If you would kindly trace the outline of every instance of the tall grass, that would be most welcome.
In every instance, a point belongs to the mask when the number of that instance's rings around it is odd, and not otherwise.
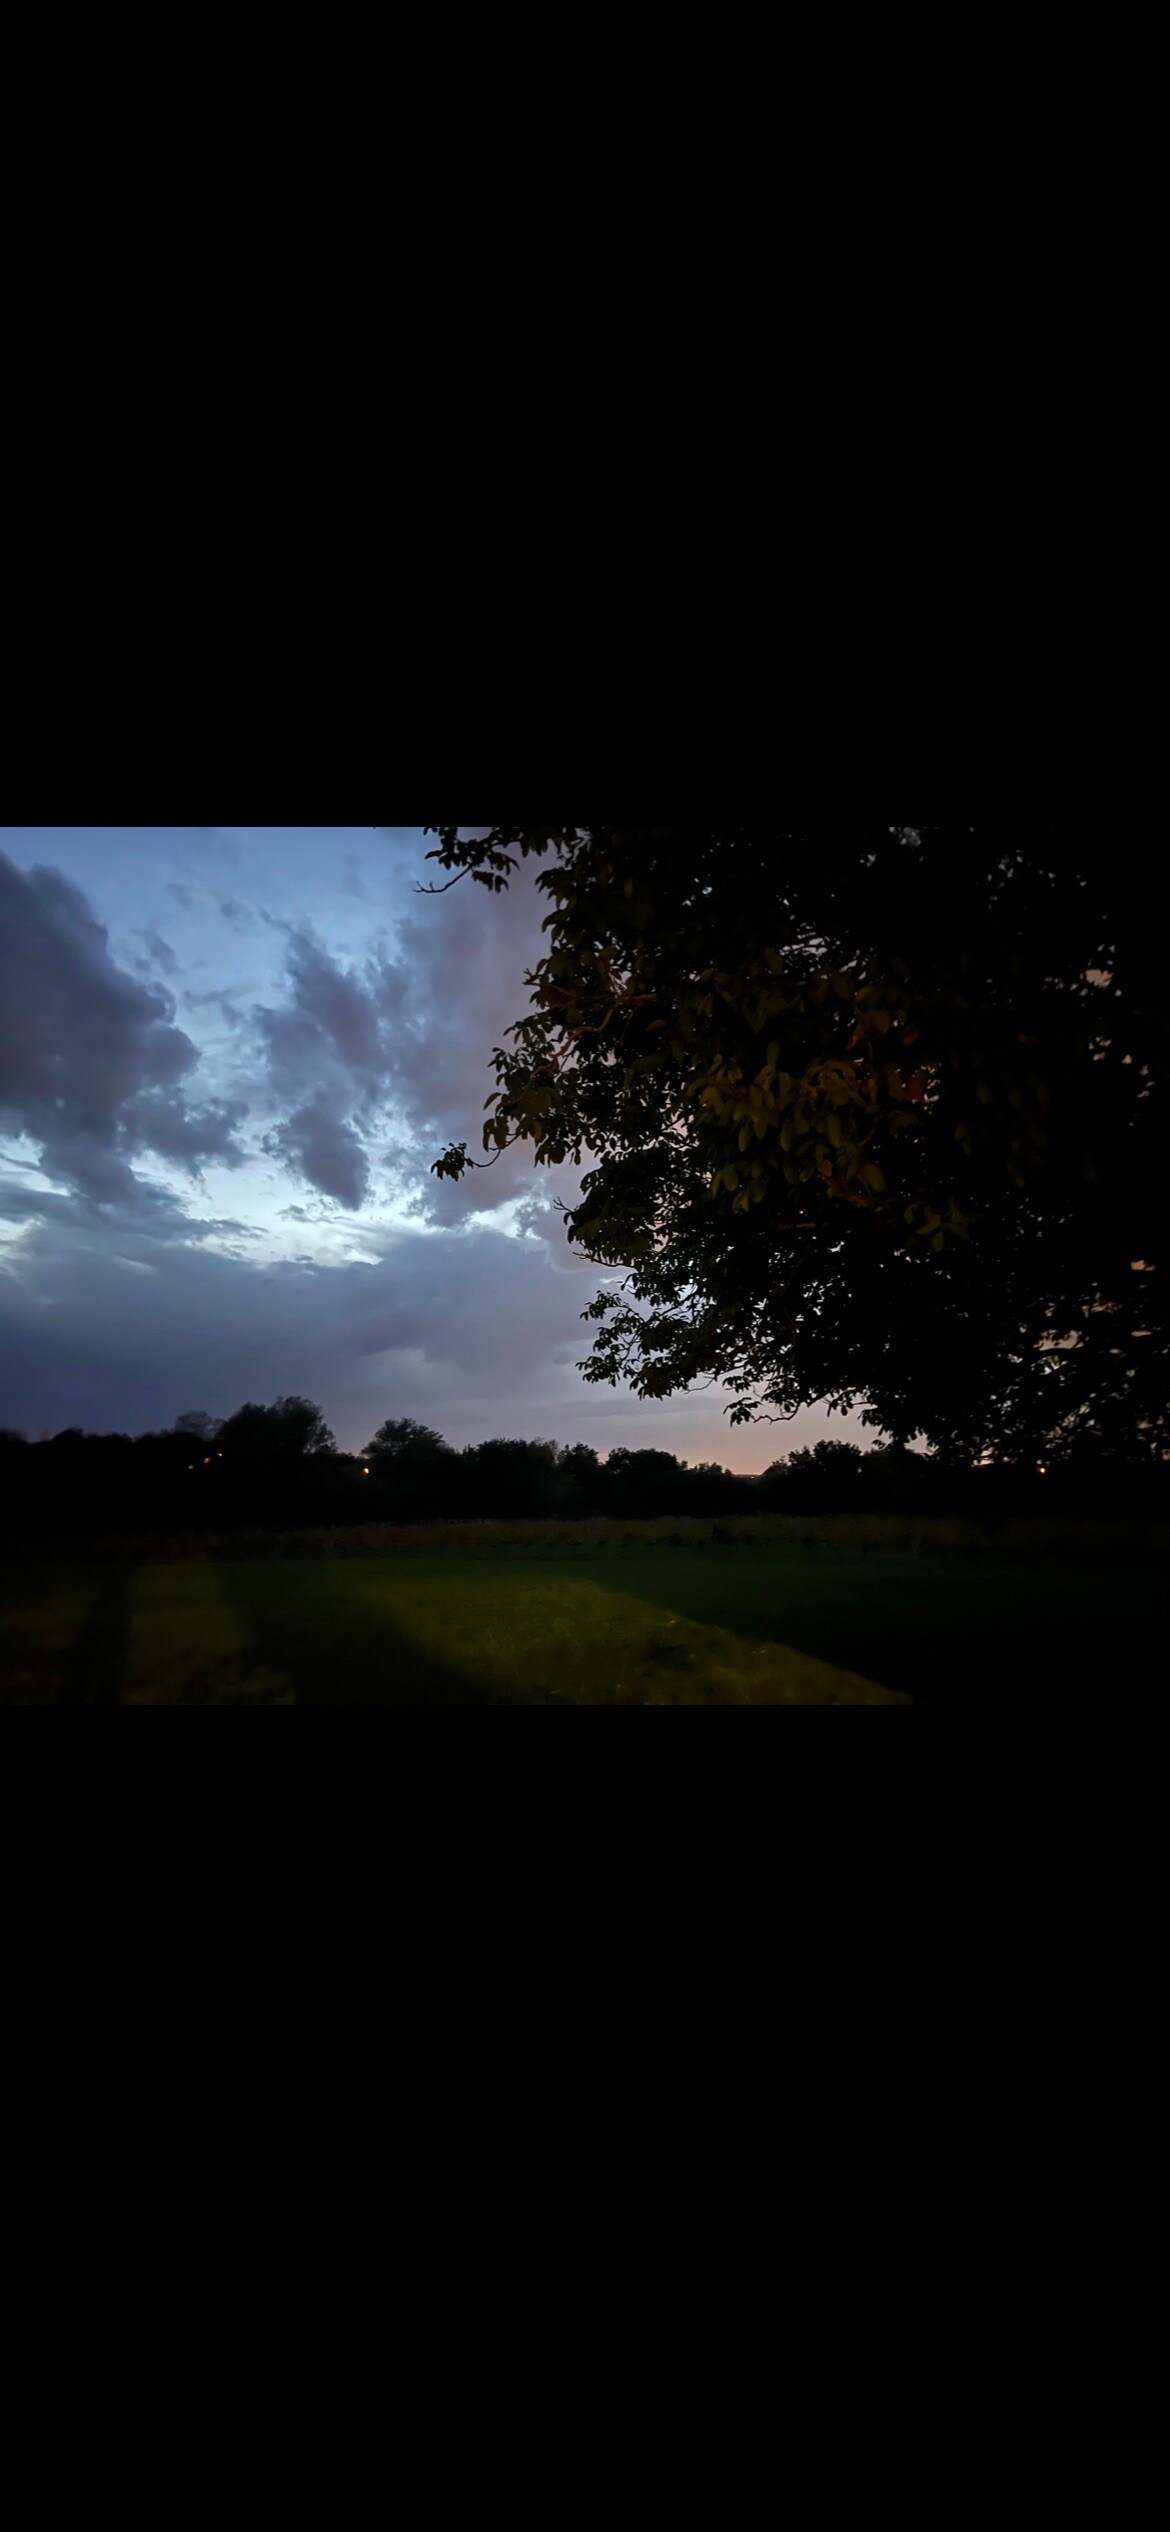
[[[681,1517],[627,1521],[607,1517],[576,1522],[560,1520],[472,1520],[413,1525],[372,1524],[329,1529],[186,1534],[88,1543],[87,1561],[132,1557],[136,1562],[209,1557],[226,1560],[286,1557],[347,1559],[444,1556],[582,1561],[594,1558],[620,1559],[654,1550],[716,1555],[736,1550],[800,1553],[824,1550],[846,1553],[1017,1559],[1030,1562],[1095,1563],[1170,1561],[1170,1524],[1162,1521],[1019,1519],[991,1525],[953,1517],[873,1515],[804,1517],[781,1515],[732,1516],[722,1520]],[[70,1552],[64,1539],[45,1554]]]

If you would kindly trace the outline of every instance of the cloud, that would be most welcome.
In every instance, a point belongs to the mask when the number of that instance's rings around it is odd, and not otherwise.
[[[137,932],[136,936],[144,942],[154,964],[168,977],[179,973],[179,962],[172,948],[156,929],[148,927]]]
[[[175,1162],[196,1177],[205,1161],[214,1159],[232,1168],[241,1165],[247,1156],[236,1137],[236,1130],[249,1111],[244,1100],[212,1099],[199,1108],[189,1107],[176,1093],[145,1093],[128,1103],[122,1114],[122,1128],[133,1144]]]
[[[689,1456],[763,1468],[778,1451],[854,1428],[814,1411],[783,1432],[731,1434],[716,1394],[643,1405],[624,1392],[585,1388],[574,1366],[588,1351],[590,1330],[580,1323],[581,1286],[555,1242],[515,1240],[489,1228],[379,1235],[378,1252],[368,1261],[263,1263],[258,1244],[251,1258],[142,1229],[139,1220],[86,1215],[60,1197],[40,1202],[49,1219],[31,1221],[11,1249],[0,1289],[0,1384],[5,1421],[32,1432],[79,1423],[92,1430],[140,1430],[167,1424],[193,1404],[226,1415],[246,1399],[296,1392],[316,1398],[343,1447],[360,1448],[384,1416],[410,1413],[460,1443],[500,1433],[667,1447]]]
[[[109,1224],[48,1198],[11,1251],[0,1322],[0,1384],[7,1419],[27,1428],[69,1423],[136,1429],[170,1419],[193,1402],[227,1413],[244,1398],[300,1390],[329,1402],[330,1421],[359,1445],[386,1413],[441,1409],[454,1424],[456,1402],[499,1430],[504,1390],[511,1400],[510,1429],[524,1429],[526,1393],[561,1383],[552,1359],[576,1331],[579,1302],[574,1279],[560,1275],[539,1242],[523,1247],[497,1233],[387,1235],[370,1261],[312,1265],[290,1260],[271,1268],[185,1241],[159,1240],[124,1222]]]
[[[377,1013],[359,979],[342,968],[306,925],[290,934],[287,958],[288,1000],[279,1006],[259,1006],[255,1019],[272,1095],[289,1109],[265,1139],[265,1148],[311,1186],[352,1211],[360,1208],[369,1187],[370,1170],[365,1138],[379,1106],[384,1071]]]
[[[456,1221],[469,1212],[503,1205],[533,1183],[531,1150],[508,1152],[485,1180],[477,1172],[456,1187],[430,1179],[428,1165],[450,1139],[465,1139],[477,1160],[484,1100],[491,1085],[490,1052],[526,1007],[525,974],[540,954],[543,905],[529,872],[520,872],[508,896],[486,902],[482,891],[423,902],[399,866],[387,909],[398,914],[393,950],[378,936],[361,962],[344,964],[307,924],[289,928],[285,1000],[257,1008],[254,1023],[272,1097],[288,1111],[266,1146],[318,1189],[356,1211],[372,1190],[368,1156],[374,1141],[400,1187],[408,1180],[414,1200],[437,1218]]]
[[[110,954],[107,934],[79,887],[56,871],[38,866],[25,873],[0,852],[0,1123],[32,1139],[40,1148],[42,1169],[96,1205],[152,1205],[158,1198],[130,1167],[135,1154],[148,1148],[192,1166],[202,1157],[235,1158],[232,1130],[244,1110],[217,1102],[190,1110],[178,1085],[199,1061],[196,1046],[174,1022],[174,1001],[165,988],[145,983],[118,966]]]
[[[578,1315],[598,1283],[548,1209],[553,1192],[572,1195],[571,1172],[534,1172],[528,1146],[452,1187],[428,1175],[446,1141],[464,1139],[476,1158],[492,1048],[527,1007],[524,974],[541,954],[544,899],[530,865],[498,899],[468,882],[438,898],[416,896],[413,882],[428,875],[419,830],[401,829],[361,845],[365,903],[343,882],[348,830],[327,850],[318,830],[242,839],[230,870],[204,840],[207,888],[162,876],[175,866],[164,835],[145,857],[138,841],[72,841],[74,879],[0,860],[0,1125],[14,1129],[0,1172],[0,1387],[4,1419],[26,1427],[146,1428],[196,1403],[225,1414],[245,1399],[299,1390],[318,1398],[341,1441],[358,1448],[386,1414],[414,1414],[461,1442],[500,1432],[644,1443],[761,1466],[781,1448],[848,1427],[815,1420],[780,1437],[729,1436],[717,1396],[640,1406],[625,1393],[584,1387],[574,1367],[591,1340]],[[109,895],[99,900],[119,938],[160,921],[193,983],[192,947],[209,946],[208,987],[183,995],[181,1027],[163,975],[123,972],[87,892],[99,861]],[[175,1191],[206,1164],[213,1193],[196,1215]],[[250,1170],[239,1172],[249,1114],[258,1119]],[[220,1191],[213,1171],[224,1164],[238,1172]],[[36,1151],[54,1184],[34,1183]],[[281,1256],[296,1236],[311,1255]],[[277,1193],[274,1158],[290,1179]]]
[[[281,1160],[323,1193],[353,1211],[361,1207],[369,1182],[369,1162],[360,1136],[343,1117],[330,1113],[323,1101],[309,1101],[295,1111],[265,1138],[264,1149]]]
[[[241,1004],[249,1002],[254,989],[245,983],[226,987],[203,990],[186,990],[182,998],[186,1007],[192,1011],[214,1010],[227,1028],[235,1032],[239,1031],[242,1019]]]

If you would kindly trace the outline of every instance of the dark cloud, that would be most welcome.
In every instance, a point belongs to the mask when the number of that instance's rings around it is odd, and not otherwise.
[[[313,1037],[327,1060],[338,1061],[355,1080],[373,1092],[384,1079],[386,1056],[383,1034],[383,1013],[377,996],[355,971],[345,971],[321,944],[303,933],[293,938],[288,957],[295,1030]],[[377,973],[371,964],[366,977],[372,980]]]
[[[369,1181],[369,1163],[362,1140],[352,1125],[319,1100],[307,1102],[293,1112],[265,1138],[264,1147],[327,1196],[353,1211],[363,1203]]]
[[[199,1108],[191,1107],[174,1093],[146,1093],[130,1102],[123,1112],[123,1128],[134,1145],[176,1162],[196,1177],[202,1164],[213,1158],[231,1167],[240,1166],[247,1156],[236,1138],[236,1131],[249,1111],[244,1100],[212,1099]]]
[[[129,1164],[136,1152],[150,1148],[189,1164],[203,1156],[230,1157],[239,1108],[229,1116],[222,1102],[190,1111],[178,1086],[198,1061],[197,1048],[174,1022],[174,1002],[164,988],[146,984],[119,967],[109,953],[108,936],[80,889],[58,872],[40,867],[23,872],[0,853],[0,1121],[38,1144],[44,1170],[96,1204],[123,1206],[156,1201]]]
[[[360,964],[343,964],[306,924],[289,931],[286,1000],[257,1010],[256,1029],[272,1094],[289,1111],[268,1145],[319,1189],[356,1211],[371,1188],[367,1156],[374,1136],[400,1190],[413,1179],[416,1200],[441,1219],[457,1220],[469,1211],[501,1204],[532,1183],[531,1151],[507,1153],[486,1179],[474,1172],[458,1188],[430,1179],[429,1164],[449,1139],[466,1139],[476,1159],[492,1048],[526,1006],[525,974],[540,954],[543,902],[525,870],[506,897],[486,901],[483,891],[425,901],[407,883],[393,910],[400,914],[392,953],[379,937]]]
[[[169,977],[179,973],[179,962],[173,950],[157,930],[150,927],[137,931],[136,936],[143,941],[155,966]]]
[[[330,1421],[359,1445],[386,1413],[423,1411],[524,1430],[526,1395],[559,1384],[551,1359],[575,1334],[579,1304],[575,1279],[559,1275],[541,1243],[518,1243],[494,1232],[399,1235],[370,1263],[308,1264],[291,1259],[271,1268],[183,1241],[168,1243],[62,1205],[28,1228],[9,1258],[0,1323],[0,1388],[7,1420],[25,1427],[80,1421],[97,1429],[166,1423],[195,1400],[213,1412],[227,1412],[244,1398],[300,1390],[328,1403]]]
[[[245,985],[235,985],[230,987],[185,991],[182,998],[186,1008],[194,1012],[215,1010],[225,1026],[234,1031],[240,1030],[242,1015],[241,1006],[250,1002],[255,988]]]
[[[361,1207],[371,1183],[367,1139],[385,1095],[387,1071],[381,1012],[365,978],[342,966],[306,926],[291,934],[287,956],[288,1001],[276,1007],[260,1006],[255,1018],[274,1097],[294,1104],[266,1139],[266,1148],[324,1195],[354,1211]]]
[[[129,1190],[120,1196],[115,1189],[102,1203],[100,1213],[78,1203],[77,1196],[31,1186],[20,1178],[0,1179],[0,1222],[38,1225],[49,1240],[53,1231],[65,1238],[81,1231],[88,1243],[99,1238],[133,1237],[151,1244],[198,1243],[209,1238],[231,1239],[233,1243],[255,1241],[263,1236],[254,1226],[232,1218],[193,1216],[165,1190],[132,1177]],[[45,1243],[39,1240],[34,1244],[37,1255],[44,1253]]]
[[[0,1279],[0,1387],[5,1421],[32,1432],[79,1422],[90,1429],[139,1430],[166,1423],[193,1405],[228,1414],[247,1397],[270,1398],[293,1391],[316,1398],[344,1447],[361,1447],[385,1415],[412,1414],[460,1443],[502,1433],[649,1445],[760,1468],[778,1454],[775,1434],[732,1436],[712,1395],[645,1405],[620,1392],[584,1389],[573,1366],[587,1351],[590,1331],[580,1324],[581,1281],[562,1269],[560,1248],[478,1229],[385,1236],[381,1254],[369,1262],[315,1263],[293,1258],[274,1267],[186,1240],[146,1236],[134,1222],[115,1224],[56,1199],[60,1210],[28,1227]],[[814,1411],[784,1431],[784,1449],[853,1427]]]

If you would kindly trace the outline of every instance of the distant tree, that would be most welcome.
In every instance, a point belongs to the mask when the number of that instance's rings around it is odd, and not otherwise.
[[[194,1441],[207,1444],[215,1440],[221,1428],[221,1420],[201,1410],[188,1410],[176,1417],[173,1428],[174,1433],[186,1436]]]
[[[372,1508],[379,1517],[399,1521],[438,1518],[453,1509],[459,1470],[459,1456],[438,1432],[409,1418],[387,1419],[378,1429],[361,1457],[374,1480]]]
[[[564,1485],[566,1511],[577,1514],[599,1511],[604,1503],[607,1490],[607,1474],[594,1447],[577,1444],[565,1448],[560,1455],[559,1474]]]
[[[15,1513],[28,1505],[28,1480],[36,1465],[34,1447],[28,1443],[24,1434],[10,1428],[0,1428],[0,1504],[5,1522],[10,1524]],[[23,1506],[18,1506],[17,1495],[24,1498]]]
[[[619,1447],[610,1452],[606,1467],[607,1489],[613,1509],[624,1517],[655,1517],[682,1509],[687,1472],[675,1455],[656,1449],[631,1450]]]
[[[226,1458],[255,1461],[276,1460],[287,1463],[330,1455],[335,1449],[334,1438],[320,1410],[312,1401],[296,1395],[278,1398],[270,1407],[248,1402],[220,1426],[216,1444]]]
[[[464,1507],[477,1517],[532,1518],[551,1516],[559,1506],[559,1449],[555,1442],[543,1440],[515,1440],[501,1437],[490,1439],[465,1451],[461,1456],[461,1492]]]
[[[450,1453],[450,1447],[438,1432],[409,1418],[385,1420],[368,1444],[362,1456],[381,1473],[432,1465]]]
[[[623,1288],[603,1290],[585,1313],[599,1328],[584,1374],[656,1399],[715,1376],[735,1395],[733,1421],[786,1416],[817,1400],[852,1407],[894,1438],[1037,1465],[1083,1448],[1158,1456],[1170,1449],[1170,1323],[1161,1156],[1170,1138],[1170,1015],[1163,939],[1126,841],[1008,812],[966,822],[909,827],[836,820],[786,826],[433,829],[440,869],[498,891],[526,854],[545,859],[546,949],[528,980],[532,1001],[497,1052],[484,1149],[531,1141],[539,1163],[588,1162],[567,1234],[599,1266],[628,1270]],[[453,1144],[433,1166],[454,1179],[472,1164],[465,1144]]]
[[[860,1503],[866,1467],[866,1457],[858,1446],[825,1439],[811,1448],[794,1452],[788,1461],[787,1472],[790,1491],[799,1508],[833,1510],[850,1508]]]

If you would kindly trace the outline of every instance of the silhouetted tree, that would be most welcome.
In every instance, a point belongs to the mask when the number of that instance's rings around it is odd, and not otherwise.
[[[385,1420],[361,1456],[374,1481],[373,1512],[390,1520],[435,1519],[449,1510],[454,1502],[459,1458],[439,1433],[409,1418]]]
[[[602,1292],[585,1315],[599,1325],[586,1379],[629,1382],[640,1397],[660,1398],[714,1374],[736,1395],[733,1421],[855,1403],[891,1437],[1036,1466],[1081,1450],[1158,1455],[1170,1448],[1170,1338],[1161,1157],[1170,1123],[1170,1009],[1162,938],[1125,842],[1013,815],[919,827],[817,822],[785,827],[495,827],[476,837],[440,826],[434,857],[445,871],[500,889],[524,854],[546,857],[547,947],[529,980],[533,1000],[497,1054],[485,1149],[530,1140],[540,1163],[593,1156],[567,1218],[568,1237],[601,1266],[629,1269],[624,1290]],[[466,1145],[452,1145],[434,1169],[456,1178],[470,1165]]]
[[[248,1402],[218,1428],[217,1448],[236,1462],[294,1462],[335,1451],[334,1439],[319,1408],[311,1401],[296,1395],[278,1398],[270,1407]]]
[[[462,1508],[479,1516],[505,1519],[549,1517],[556,1509],[559,1453],[557,1443],[538,1439],[530,1441],[493,1438],[470,1448],[461,1455],[460,1488]]]
[[[575,1444],[564,1449],[560,1456],[559,1474],[565,1489],[565,1510],[571,1516],[579,1517],[601,1511],[606,1497],[607,1479],[596,1449],[583,1444]]]
[[[434,1430],[405,1419],[388,1421],[378,1475],[377,1438],[362,1460],[332,1448],[319,1410],[306,1400],[282,1400],[270,1409],[249,1405],[220,1430],[194,1413],[166,1432],[89,1434],[76,1426],[34,1444],[12,1431],[0,1431],[0,1537],[50,1533],[68,1540],[92,1533],[316,1527],[362,1522],[413,1523],[451,1518],[580,1520],[601,1515],[627,1521],[680,1516],[717,1521],[736,1513],[961,1513],[992,1524],[1028,1512],[1111,1514],[1119,1519],[1170,1511],[1170,1469],[1137,1450],[1104,1454],[1086,1444],[1041,1474],[1030,1461],[977,1465],[959,1452],[917,1452],[894,1446],[862,1452],[853,1444],[825,1441],[777,1462],[759,1479],[735,1474],[712,1462],[693,1467],[666,1451],[617,1449],[603,1462],[590,1446],[500,1438],[456,1452]]]
[[[214,1443],[220,1430],[220,1420],[202,1410],[187,1410],[175,1419],[173,1431],[207,1447]]]

